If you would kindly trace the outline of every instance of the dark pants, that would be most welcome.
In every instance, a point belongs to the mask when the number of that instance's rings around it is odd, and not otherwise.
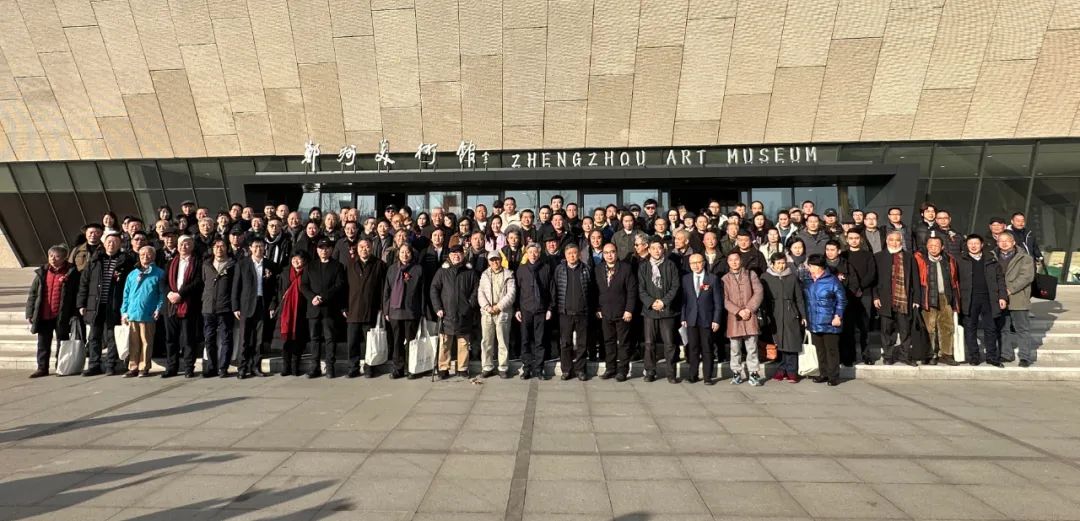
[[[50,366],[52,345],[57,323],[56,319],[45,320],[43,319],[38,321],[37,330],[37,368],[40,370],[48,371]],[[63,339],[57,338],[57,344]]]
[[[233,335],[235,316],[230,312],[203,315],[203,331],[205,350],[209,360],[204,360],[203,374],[210,374],[216,371],[226,372],[232,359]]]
[[[985,361],[989,363],[1000,363],[1000,347],[998,341],[998,334],[1002,320],[993,318],[993,308],[997,303],[991,302],[988,295],[972,295],[971,304],[962,316],[962,322],[964,329],[965,357],[968,363]],[[985,353],[985,358],[980,353],[977,334],[980,329],[982,333]]]
[[[881,316],[882,357],[887,361],[907,362],[910,356],[910,336],[912,316],[898,313],[894,310],[891,316]],[[898,343],[893,343],[893,338],[898,336]]]
[[[629,374],[630,350],[628,340],[631,324],[621,319],[610,320],[606,319],[600,319],[601,328],[603,336],[604,354],[606,373],[615,373],[625,375]]]
[[[336,360],[334,338],[334,321],[333,317],[328,316],[309,319],[309,327],[310,335],[309,350],[314,366],[308,373],[315,374],[320,372],[318,364],[320,360],[325,360],[327,364],[327,370],[332,371]]]
[[[360,361],[365,358],[366,350],[366,336],[373,326],[368,323],[347,323],[347,341],[349,358],[350,370],[359,368]]]
[[[826,378],[830,381],[839,381],[839,335],[826,333],[812,333],[811,338],[816,350],[819,366],[819,372],[821,376]]]
[[[655,374],[659,354],[655,342],[655,337],[659,334],[663,347],[663,359],[668,363],[668,376],[674,376],[679,358],[679,353],[675,339],[677,330],[674,317],[664,318],[654,318],[644,317],[644,355],[645,373]]]
[[[387,325],[391,356],[395,372],[401,373],[405,371],[408,355],[408,342],[415,339],[419,320],[390,320]]]
[[[521,329],[521,358],[523,366],[523,370],[538,376],[543,374],[545,346],[543,342],[545,329],[545,311],[535,313],[522,311]]]
[[[870,293],[866,292],[861,297],[849,296],[843,319],[843,327],[841,336],[840,363],[851,366],[856,360],[860,359],[865,362],[870,359],[868,339],[870,328],[872,301]]]
[[[238,364],[238,370],[250,373],[260,368],[265,346],[269,344],[273,336],[273,326],[274,322],[271,318],[262,297],[257,297],[255,311],[251,317],[243,317],[240,325],[241,343],[241,351]]]
[[[560,314],[559,319],[560,345],[560,364],[563,374],[586,375],[586,339],[588,327],[588,317],[584,314],[576,314],[572,315]]]
[[[109,325],[106,317],[107,311],[99,310],[95,315],[93,322],[90,326],[87,339],[88,359],[88,369],[103,369],[107,371],[113,370],[119,357],[115,340],[113,326]],[[104,369],[102,365],[102,345],[103,341],[105,345],[105,352]]]
[[[185,372],[193,371],[196,357],[196,344],[198,340],[197,329],[199,314],[189,314],[182,318],[175,315],[166,317],[166,342],[167,356],[166,371],[172,373],[178,372],[180,365],[180,359],[182,354]]]
[[[283,374],[293,374],[299,376],[301,372],[301,366],[302,356],[305,348],[305,344],[302,340],[285,340],[282,347],[283,355]]]
[[[798,352],[787,352],[781,351],[778,353],[780,358],[777,370],[778,372],[782,372],[788,375],[798,376],[799,366],[798,362],[799,354]]]
[[[702,372],[705,379],[709,380],[715,377],[715,347],[712,342],[712,327],[687,326],[687,341],[686,354],[688,365],[688,378],[697,379],[699,363],[705,362]]]

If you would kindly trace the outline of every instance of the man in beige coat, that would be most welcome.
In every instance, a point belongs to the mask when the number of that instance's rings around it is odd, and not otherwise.
[[[498,375],[504,379],[509,378],[508,367],[508,341],[510,334],[511,323],[510,318],[514,315],[513,305],[516,295],[515,279],[513,273],[503,267],[500,252],[492,251],[487,254],[488,269],[481,274],[478,290],[478,301],[481,313],[482,349],[481,353],[483,377],[488,378],[495,375],[493,359],[497,341],[498,349]]]
[[[732,384],[737,385],[747,381],[754,386],[762,386],[765,378],[758,373],[759,367],[757,337],[761,332],[756,314],[763,301],[764,292],[757,274],[750,270],[743,268],[739,251],[734,249],[727,257],[729,272],[722,277],[722,284],[724,291],[724,307],[728,314],[726,332],[730,342],[730,366],[733,373]],[[742,351],[745,345],[746,355],[745,364],[742,358]]]

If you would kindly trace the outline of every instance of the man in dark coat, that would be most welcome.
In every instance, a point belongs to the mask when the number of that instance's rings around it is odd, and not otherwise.
[[[464,261],[464,249],[460,244],[450,247],[447,261],[443,263],[432,281],[430,292],[430,301],[436,316],[440,320],[438,374],[440,379],[448,379],[451,356],[451,341],[457,347],[457,374],[467,378],[469,374],[469,353],[471,346],[471,338],[479,307],[477,292],[479,277],[471,265]]]
[[[665,257],[662,241],[654,239],[649,242],[649,259],[641,263],[638,273],[638,286],[639,298],[642,304],[644,321],[645,370],[644,381],[649,382],[655,381],[658,352],[655,344],[656,336],[660,336],[663,347],[663,358],[668,364],[668,382],[676,383],[676,371],[679,355],[675,337],[677,332],[676,320],[680,316],[679,297],[680,282],[678,269],[672,261]]]
[[[333,254],[333,258],[344,266],[355,256],[357,250],[356,245],[360,238],[359,231],[359,224],[354,221],[350,221],[343,224],[344,237],[338,239],[334,247]]]
[[[357,242],[355,253],[345,266],[348,285],[347,309],[343,312],[347,323],[347,338],[350,368],[347,376],[352,379],[360,375],[360,361],[365,357],[365,344],[368,331],[375,325],[381,308],[382,294],[387,268],[386,264],[374,255],[371,240],[364,238]],[[366,366],[364,370],[364,376],[370,378],[375,377],[375,367]]]
[[[911,346],[911,331],[913,316],[918,307],[918,271],[911,253],[903,248],[904,234],[901,230],[891,230],[886,237],[886,247],[875,255],[878,283],[874,290],[874,306],[881,318],[881,329],[884,363],[888,365],[898,362],[913,366],[917,363],[912,359]],[[898,334],[898,341],[893,340]]]
[[[603,246],[603,262],[598,264],[595,269],[595,277],[598,290],[598,305],[597,316],[600,320],[605,352],[605,372],[601,375],[601,379],[609,379],[613,377],[620,382],[626,381],[629,370],[630,360],[628,338],[638,299],[637,276],[629,262],[618,260],[617,248],[611,242]]]
[[[170,263],[166,271],[166,341],[167,359],[166,370],[162,375],[163,379],[178,375],[181,355],[183,356],[185,377],[195,378],[194,366],[199,338],[198,328],[203,282],[200,259],[196,256],[192,237],[186,235],[179,238],[178,254]]]
[[[201,309],[203,316],[203,335],[206,353],[209,359],[204,358],[202,375],[206,378],[227,374],[232,354],[234,322],[235,318],[231,298],[236,263],[227,255],[227,245],[223,239],[216,239],[211,248],[211,256],[205,259],[202,264],[203,290],[201,300]]]
[[[543,368],[544,358],[544,342],[545,322],[551,318],[554,305],[551,265],[541,259],[541,249],[538,244],[532,243],[525,247],[525,258],[516,270],[517,290],[515,319],[520,323],[522,370],[521,379],[526,380],[534,376],[546,379]]]
[[[267,231],[265,239],[266,258],[275,266],[277,271],[281,271],[289,265],[292,248],[291,240],[289,235],[283,231],[283,225],[280,219],[276,218],[271,218],[267,223]]]
[[[321,373],[319,362],[325,358],[327,378],[334,378],[336,357],[335,348],[335,315],[340,312],[347,284],[343,266],[332,258],[333,244],[330,240],[323,238],[317,244],[318,259],[309,264],[303,275],[301,290],[305,299],[309,304],[307,309],[310,337],[309,345],[313,366],[307,374],[308,378],[317,378]]]
[[[983,361],[1001,368],[999,338],[998,340],[1000,318],[1007,308],[1008,294],[1003,271],[994,255],[983,251],[983,238],[977,234],[971,234],[966,241],[966,250],[957,258],[960,299],[961,322],[964,328],[965,361],[973,366],[980,365]],[[979,347],[977,334],[978,330],[982,332],[985,354],[985,358]]]
[[[870,358],[868,338],[873,310],[872,294],[877,282],[877,269],[874,255],[864,243],[864,239],[861,233],[853,228],[846,233],[847,249],[840,256],[845,261],[848,278],[846,285],[848,291],[840,348],[840,360],[843,365],[850,366],[859,358],[866,365],[873,365],[874,360]]]
[[[425,284],[423,289],[426,296],[430,290],[431,283],[441,267],[447,261],[449,250],[446,244],[446,235],[445,231],[437,227],[432,230],[429,243],[424,249],[420,251],[418,262],[423,270]],[[424,309],[425,317],[433,322],[436,318],[434,310],[429,299],[425,299]]]
[[[255,374],[264,375],[261,369],[261,356],[273,338],[276,307],[274,302],[277,296],[279,280],[278,273],[283,269],[266,255],[266,239],[253,238],[249,246],[250,255],[238,260],[231,291],[231,308],[236,319],[240,321],[241,347],[237,377],[242,380]],[[226,377],[224,369],[221,376]],[[283,270],[287,271],[289,267],[285,266]],[[304,299],[300,299],[299,303],[304,303]]]
[[[26,304],[25,316],[30,326],[30,333],[37,335],[37,369],[29,378],[38,378],[48,375],[54,334],[58,342],[68,340],[71,330],[70,322],[75,312],[79,286],[80,273],[74,264],[67,261],[68,252],[65,246],[54,246],[48,250],[48,264],[35,269]]]
[[[580,251],[576,243],[568,243],[564,250],[564,260],[555,269],[554,282],[559,319],[561,380],[568,380],[576,375],[582,382],[588,379],[586,364],[586,343],[588,318],[595,307],[592,273],[588,266],[579,258]]]
[[[122,322],[120,310],[122,304],[123,290],[127,275],[135,267],[135,258],[121,252],[121,242],[119,233],[112,232],[103,239],[104,248],[95,254],[86,269],[82,272],[76,304],[90,330],[87,340],[89,359],[88,368],[83,372],[83,376],[93,376],[105,373],[116,375],[123,374],[124,370],[116,366],[118,355],[113,328]],[[103,340],[106,347],[104,366],[101,359]]]
[[[684,304],[681,313],[682,324],[687,330],[687,341],[688,383],[698,382],[698,366],[704,361],[703,373],[706,383],[712,382],[715,369],[715,351],[711,336],[719,330],[724,306],[722,289],[718,277],[705,270],[705,260],[703,255],[696,253],[689,258],[691,272],[683,275],[681,283]]]

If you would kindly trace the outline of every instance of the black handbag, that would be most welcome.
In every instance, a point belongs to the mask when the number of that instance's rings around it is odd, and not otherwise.
[[[1056,294],[1058,279],[1046,273],[1036,273],[1031,286],[1031,297],[1046,300],[1056,300]]]
[[[930,358],[933,354],[932,348],[928,331],[921,312],[917,309],[912,309],[912,324],[910,330],[910,335],[908,341],[910,349],[909,354],[910,360],[915,361],[921,361]]]

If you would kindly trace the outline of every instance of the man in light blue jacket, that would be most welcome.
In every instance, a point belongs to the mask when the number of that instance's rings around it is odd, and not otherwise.
[[[122,325],[130,327],[128,372],[124,374],[125,378],[149,376],[156,323],[164,302],[163,284],[165,272],[155,264],[156,252],[152,246],[144,246],[139,251],[139,265],[129,273],[126,281],[121,309]],[[140,363],[143,367],[140,373]]]

